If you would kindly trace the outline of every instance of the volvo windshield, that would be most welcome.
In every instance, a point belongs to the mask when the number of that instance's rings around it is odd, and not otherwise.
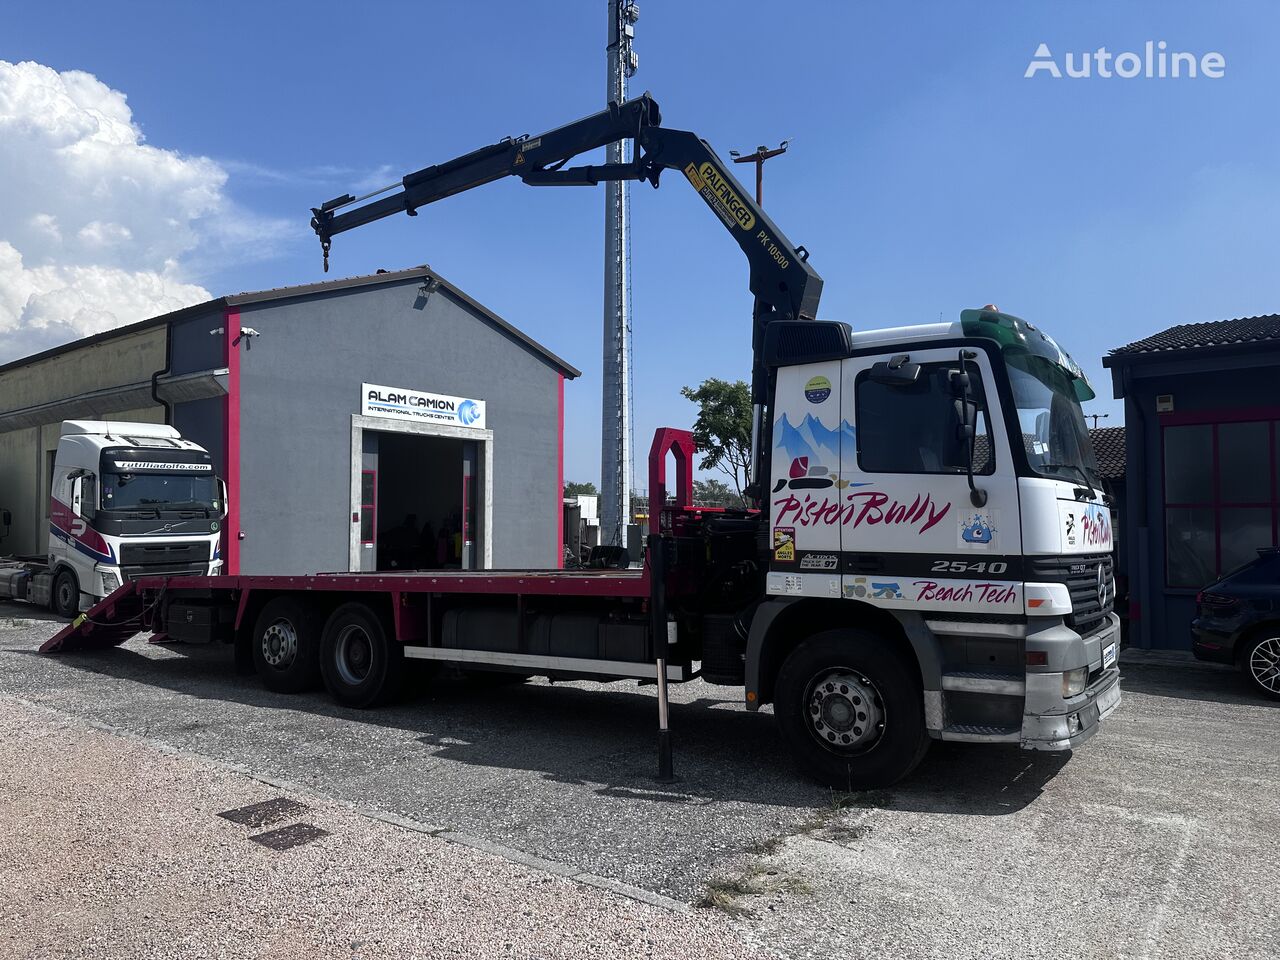
[[[135,448],[106,449],[102,454],[99,499],[101,510],[155,515],[171,511],[187,512],[199,511],[211,517],[222,512],[221,485],[215,476],[208,452],[194,450],[174,451],[159,451]]]
[[[994,340],[999,344],[1008,375],[1028,466],[1033,474],[1068,481],[1093,489],[1101,482],[1080,403],[1096,396],[1079,366],[1050,336],[1022,319],[989,308],[962,311],[961,318],[965,335]]]
[[[202,510],[214,515],[221,512],[219,487],[212,473],[194,474],[105,473],[102,478],[101,491],[101,504],[103,510],[132,511]]]

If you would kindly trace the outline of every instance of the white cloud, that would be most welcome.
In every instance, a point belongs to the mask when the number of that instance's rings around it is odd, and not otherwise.
[[[204,262],[223,262],[234,257],[261,257],[281,234],[282,224],[254,217],[237,208],[226,195],[227,171],[209,158],[187,156],[147,144],[124,95],[82,71],[59,72],[37,63],[0,64],[0,361],[211,298],[183,266],[199,256]]]

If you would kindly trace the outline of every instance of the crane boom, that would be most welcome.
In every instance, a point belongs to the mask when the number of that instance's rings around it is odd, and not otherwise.
[[[728,170],[706,141],[688,131],[662,127],[658,102],[646,94],[541,134],[505,139],[443,163],[406,174],[391,194],[374,199],[343,195],[312,209],[312,226],[321,242],[326,272],[332,238],[338,234],[401,212],[414,216],[420,207],[511,175],[532,186],[596,185],[606,180],[644,180],[657,189],[663,169],[679,169],[737,242],[749,262],[749,287],[756,300],[753,316],[753,479],[761,475],[761,431],[768,431],[761,415],[768,398],[768,371],[763,361],[764,328],[774,320],[815,320],[823,281],[810,265],[805,248],[792,244]],[[630,163],[565,167],[571,158],[622,139],[632,139],[639,149]]]

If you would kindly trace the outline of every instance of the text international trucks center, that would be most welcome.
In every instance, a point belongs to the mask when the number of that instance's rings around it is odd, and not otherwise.
[[[285,574],[411,568],[555,567],[561,564],[563,383],[580,372],[425,267],[224,297],[90,337],[0,367],[0,490],[13,522],[0,547],[4,554],[41,555],[46,550],[50,476],[62,420],[77,419],[166,422],[212,453],[216,472],[227,481],[230,507],[224,535],[225,574]]]

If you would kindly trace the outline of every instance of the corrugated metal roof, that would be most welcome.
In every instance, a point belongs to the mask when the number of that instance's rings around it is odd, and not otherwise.
[[[1124,480],[1126,470],[1125,427],[1092,428],[1089,433],[1097,462],[1100,475],[1106,480]]]
[[[416,279],[435,279],[441,287],[482,315],[486,319],[541,356],[570,379],[580,376],[581,372],[439,275],[427,265],[396,271],[382,271],[378,273],[224,296],[67,343],[36,354],[0,365],[0,373],[118,337],[214,310],[278,300],[301,298],[317,294]]]
[[[1177,325],[1148,337],[1111,350],[1108,357],[1116,357],[1203,348],[1233,346],[1259,342],[1280,341],[1280,315],[1261,316]]]

